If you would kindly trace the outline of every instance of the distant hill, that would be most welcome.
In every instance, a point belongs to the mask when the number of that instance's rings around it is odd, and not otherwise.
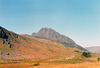
[[[87,50],[93,53],[100,53],[100,46],[94,46],[90,47],[86,47]]]
[[[38,58],[42,59],[49,58],[53,58],[57,57],[55,58],[62,57],[62,58],[65,57],[79,55],[82,53],[78,53],[74,51],[77,50],[81,52],[80,50],[74,48],[66,47],[59,43],[52,41],[44,39],[40,39],[33,37],[30,35],[19,35],[13,32],[9,31],[2,27],[0,27],[0,59],[15,59],[13,60],[22,59],[31,59]]]
[[[38,31],[40,32],[34,33],[31,35],[34,37],[39,38],[46,39],[60,43],[65,46],[68,47],[76,48],[84,51],[88,51],[86,49],[76,44],[73,40],[68,37],[64,35],[62,35],[54,30],[50,28],[43,28]]]

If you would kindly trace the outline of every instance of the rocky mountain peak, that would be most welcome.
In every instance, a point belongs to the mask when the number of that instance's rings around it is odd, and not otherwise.
[[[47,28],[43,28],[38,31],[40,32],[34,33],[31,35],[37,38],[47,39],[53,41],[58,42],[62,44],[67,47],[77,48],[78,49],[85,50],[85,49],[78,45],[70,38],[64,35],[62,35],[54,30],[55,29]]]

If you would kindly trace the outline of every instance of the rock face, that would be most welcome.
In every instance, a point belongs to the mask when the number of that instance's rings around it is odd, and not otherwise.
[[[14,32],[9,31],[4,28],[0,26],[0,38],[5,39],[14,38],[18,38],[18,34],[12,33]]]
[[[0,26],[0,38],[7,39],[8,39],[8,37],[2,28]]]
[[[100,53],[100,46],[95,46],[91,47],[86,47],[87,50],[93,53]]]
[[[14,32],[9,31],[4,28],[0,26],[0,40],[3,44],[8,45],[9,45],[9,48],[12,48],[12,46],[15,46],[11,43],[10,43],[13,39],[16,43],[15,39],[16,41],[16,37],[17,39],[19,35],[14,33]]]
[[[78,49],[86,51],[87,50],[82,47],[76,44],[73,40],[66,36],[62,35],[54,30],[50,28],[43,28],[41,29],[40,29],[38,33],[34,33],[31,35],[37,38],[41,38],[46,39],[53,41],[58,42],[62,44],[67,47],[77,48]]]

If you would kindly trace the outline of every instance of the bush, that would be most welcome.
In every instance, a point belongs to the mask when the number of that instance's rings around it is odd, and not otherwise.
[[[39,66],[41,64],[38,62],[33,64],[35,65],[33,66]]]
[[[97,61],[100,61],[100,58],[97,58]]]
[[[87,57],[91,57],[91,53],[89,52],[83,52],[82,55],[83,56],[89,58]]]
[[[78,50],[74,50],[74,52],[80,52]]]

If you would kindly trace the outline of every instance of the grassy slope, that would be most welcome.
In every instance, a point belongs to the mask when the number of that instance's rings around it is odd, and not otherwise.
[[[2,44],[2,41],[0,44],[0,50],[4,53],[3,56],[4,54],[3,58],[5,58],[9,59],[7,58],[12,59],[24,59],[39,58],[43,59],[48,58],[56,58],[61,57],[63,58],[76,55],[80,55],[81,54],[73,51],[78,49],[76,49],[68,47],[64,47],[62,44],[55,42],[43,39],[38,39],[33,37],[29,35],[22,35],[17,38],[12,39],[11,38],[10,43],[14,45],[12,48],[9,48],[9,45],[5,43],[6,44]],[[9,54],[9,55],[6,54],[10,53]],[[0,56],[2,56],[1,54]]]
[[[26,53],[27,52],[30,54],[34,54],[35,58],[38,58],[36,57],[41,58],[47,58],[58,57],[62,56],[60,57],[66,57],[64,56],[68,57],[67,56],[77,55],[77,53],[73,51],[77,49],[66,47],[65,47],[62,45],[56,42],[53,42],[48,40],[42,39],[38,39],[28,35],[24,35],[22,36],[26,39],[23,39],[27,42],[24,42],[28,45],[22,45],[24,46],[29,50],[24,49]]]

